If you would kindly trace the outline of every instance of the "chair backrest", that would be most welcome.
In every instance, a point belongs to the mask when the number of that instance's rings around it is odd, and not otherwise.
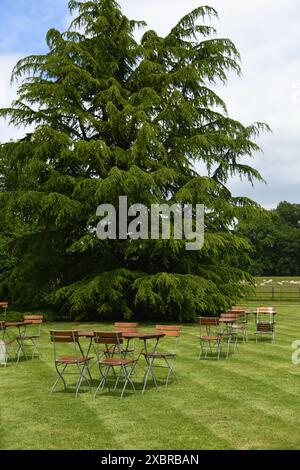
[[[236,319],[240,318],[241,314],[240,312],[236,311],[228,311],[226,312],[221,314],[221,318]]]
[[[246,321],[245,313],[246,312],[241,310],[233,311],[231,310],[227,312],[221,314],[221,318],[232,320],[235,320],[236,323],[241,323]]]
[[[103,331],[97,331],[99,332],[94,332],[94,340],[96,344],[114,345],[118,345],[122,343],[123,341],[122,336],[122,332],[117,331],[119,332],[113,331],[115,332]]]
[[[33,324],[42,324],[43,322],[43,315],[31,315],[29,314],[24,316],[24,321],[29,321]]]
[[[256,309],[256,313],[269,314],[271,313],[275,315],[277,313],[275,308],[273,307],[259,307],[257,308]]]
[[[107,353],[110,357],[110,350],[113,345],[113,348],[114,354],[118,354],[121,355],[121,346],[119,346],[123,343],[122,332],[118,331],[112,331],[114,332],[106,331],[97,331],[95,332],[94,333],[94,341],[96,345],[96,352],[98,360],[100,359],[101,353],[99,349],[99,345],[104,345]]]
[[[219,317],[198,317],[198,321],[200,326],[200,337],[202,334],[203,328],[207,335],[212,335],[219,334],[220,332],[220,326]]]
[[[58,358],[57,353],[57,343],[61,344],[62,343],[71,343],[73,347],[74,352],[76,356],[79,355],[83,356],[84,355],[79,341],[78,331],[70,330],[51,330],[50,333],[51,342],[53,343],[54,350],[54,354],[55,362]]]
[[[256,323],[261,322],[266,322],[266,315],[269,315],[269,323],[275,322],[274,321],[274,316],[277,313],[275,308],[273,307],[260,307],[256,308]]]
[[[168,346],[173,353],[176,353],[178,345],[181,332],[181,330],[180,326],[170,325],[156,325],[155,330],[158,332],[164,333],[165,337],[163,338],[174,338],[174,340],[170,339],[168,339],[169,346]],[[159,344],[163,349],[163,342]],[[171,344],[172,341],[172,346]]]
[[[114,325],[114,327],[117,331],[122,332],[133,333],[137,333],[139,324],[138,322],[115,322]]]
[[[50,332],[51,342],[56,343],[71,343],[78,342],[78,331],[70,330],[51,330]]]
[[[219,318],[217,317],[198,317],[198,319],[200,326],[219,326]]]
[[[25,323],[26,321],[30,322],[30,326],[31,332],[39,336],[41,335],[41,331],[43,322],[43,315],[38,315],[26,314],[28,315],[24,315],[24,319]]]
[[[166,325],[156,325],[155,329],[156,331],[164,333],[166,337],[180,337],[181,331],[181,330],[180,326]]]

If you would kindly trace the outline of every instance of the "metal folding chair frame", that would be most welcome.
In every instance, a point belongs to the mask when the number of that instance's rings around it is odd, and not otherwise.
[[[230,354],[231,346],[232,343],[234,343],[234,352],[238,352],[238,333],[234,330],[233,325],[234,324],[227,324],[226,327],[226,331],[222,333],[222,338],[223,340],[227,338],[226,357],[226,359],[228,359]],[[222,345],[221,348],[222,350]]]
[[[114,328],[118,331],[122,333],[138,333],[138,329],[139,323],[137,322],[115,322],[114,324]],[[135,339],[133,338],[127,338],[125,347],[121,347],[122,353],[123,354],[125,358],[129,355],[133,358],[134,358],[135,350]],[[132,347],[130,347],[130,343],[132,343]]]
[[[256,309],[256,329],[255,333],[256,337],[256,344],[258,341],[258,337],[265,334],[267,335],[271,335],[273,344],[275,341],[275,327],[276,323],[274,319],[274,315],[276,314],[276,310],[272,307],[261,307]],[[265,315],[269,314],[269,321],[265,320],[265,318],[262,319],[264,320],[260,320],[260,315],[266,316]]]
[[[30,324],[27,326],[34,326],[37,330],[36,334],[28,334],[26,328],[23,335],[18,335],[20,336],[16,338],[19,343],[19,346],[17,362],[18,363],[20,358],[20,354],[22,351],[27,360],[28,358],[25,349],[25,342],[30,341],[33,349],[31,354],[32,360],[36,356],[40,356],[40,351],[39,351],[41,332],[43,321],[43,315],[24,315],[24,321],[30,321]]]
[[[154,382],[157,388],[157,382],[155,373],[153,369],[158,368],[168,369],[168,372],[165,383],[166,387],[168,386],[169,380],[172,374],[178,384],[179,380],[175,371],[177,356],[177,351],[179,342],[180,334],[180,327],[176,326],[164,325],[156,325],[156,331],[159,332],[164,333],[165,337],[163,338],[174,338],[175,340],[173,351],[165,352],[157,352],[158,341],[157,341],[155,349],[150,353],[144,351],[141,353],[145,358],[149,370],[148,375],[151,372]],[[157,364],[156,361],[163,360],[165,364]],[[144,390],[146,386],[145,381],[145,375],[144,378]]]
[[[223,329],[223,337],[226,338],[227,336],[227,346],[226,359],[228,359],[230,352],[230,347],[234,339],[234,352],[238,351],[238,343],[239,333],[241,332],[242,339],[245,344],[247,337],[247,325],[245,321],[245,311],[238,310],[230,310],[225,313],[221,314],[220,320],[227,320],[229,323],[223,324],[225,327],[225,332]]]
[[[199,360],[201,359],[204,352],[204,359],[207,359],[208,351],[209,349],[212,356],[212,347],[211,343],[213,343],[216,348],[217,356],[218,361],[221,355],[222,347],[223,336],[220,330],[219,317],[199,317],[198,319],[200,327],[200,347]],[[205,327],[206,336],[202,335],[202,328]],[[211,333],[213,327],[215,328],[216,332]],[[215,339],[210,339],[210,337],[213,338]]]
[[[60,380],[62,381],[64,386],[64,390],[67,390],[67,386],[64,377],[66,369],[70,365],[74,365],[78,368],[79,378],[75,387],[76,397],[77,397],[82,383],[85,379],[91,392],[91,384],[88,378],[86,377],[85,373],[86,371],[92,380],[89,368],[89,360],[93,358],[85,357],[81,346],[79,341],[78,332],[72,330],[70,331],[50,331],[51,340],[53,344],[54,350],[54,364],[58,377],[54,383],[51,389],[50,393],[52,394]],[[70,360],[68,363],[63,357],[59,359],[56,348],[56,343],[72,343],[74,350],[75,356],[74,360]],[[62,367],[62,370],[59,368]],[[75,359],[77,356],[77,360]]]
[[[17,344],[18,342],[18,347],[16,355],[16,363],[19,364],[19,363],[21,355],[22,353],[26,360],[28,360],[28,357],[26,353],[24,341],[24,337],[26,334],[26,330],[28,325],[24,324],[23,325],[19,325],[17,326],[18,330],[18,335],[16,338]],[[23,332],[22,334],[21,328],[24,328]]]
[[[94,339],[96,346],[96,350],[99,369],[101,380],[94,394],[94,400],[101,389],[103,389],[107,381],[110,370],[112,370],[116,380],[112,389],[114,392],[118,385],[122,375],[125,379],[120,398],[123,399],[124,393],[128,383],[130,384],[135,393],[135,387],[133,382],[131,379],[131,375],[134,371],[137,361],[136,359],[127,360],[122,349],[121,344],[123,343],[122,332],[113,331],[115,332],[94,332]],[[101,352],[99,349],[99,345],[105,345],[107,353],[105,355],[105,359],[101,359]],[[110,348],[113,344],[114,355],[111,355]],[[119,360],[114,358],[116,354],[120,356]],[[116,374],[115,368],[119,368],[119,372]],[[111,389],[109,386],[109,392]]]
[[[246,310],[239,307],[240,308],[235,307],[237,308],[233,308],[220,316],[222,317],[226,317],[226,315],[236,315],[236,322],[231,326],[233,326],[233,330],[237,330],[237,334],[241,332],[242,339],[245,344],[248,340],[248,324]]]

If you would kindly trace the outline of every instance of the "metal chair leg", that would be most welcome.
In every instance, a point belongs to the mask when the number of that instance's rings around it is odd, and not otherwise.
[[[81,368],[79,364],[80,363],[76,363],[79,373],[80,376],[78,382],[77,381],[76,392],[76,397],[77,397],[82,383],[84,379],[88,384],[89,388],[91,391],[91,386],[89,381],[85,375],[84,373],[85,365]]]
[[[62,372],[60,372],[57,364],[55,362],[55,368],[59,377],[57,378],[52,387],[50,393],[52,395],[59,381],[59,380],[63,380],[62,381],[64,385],[64,389],[66,390],[67,388],[66,383],[63,377],[63,373],[64,373],[66,368],[68,364],[65,364],[64,368],[63,368]]]
[[[104,373],[102,372],[102,368],[100,364],[99,365],[99,370],[102,377],[102,378],[96,390],[94,396],[94,398],[95,400],[98,393],[104,386],[106,382],[107,377],[110,367],[111,366],[107,366],[106,369]]]
[[[123,396],[128,382],[130,383],[135,393],[135,388],[133,383],[131,379],[130,378],[132,371],[133,373],[133,368],[131,368],[128,375],[127,370],[125,366],[120,366],[122,367],[125,378],[125,382],[122,391],[121,395],[121,399],[123,399]]]
[[[203,352],[204,354],[203,342],[200,338],[200,350],[198,359],[200,360],[202,356]]]
[[[18,342],[19,347],[18,348],[17,355],[17,359],[16,363],[18,364],[19,362],[21,353],[23,353],[23,354],[27,361],[28,360],[27,353],[26,355],[24,344],[22,340],[17,340]]]
[[[217,349],[217,355],[219,361],[220,358],[221,351],[222,345],[222,341],[220,340],[218,340]]]
[[[176,358],[173,367],[171,365],[167,359],[168,358],[164,358],[165,361],[169,369],[169,370],[166,381],[166,387],[168,386],[168,382],[171,375],[172,373],[177,383],[179,383],[179,381],[176,374],[175,374],[174,370],[176,363]]]
[[[146,361],[148,366],[144,376],[144,381],[143,379],[144,384],[143,387],[142,394],[144,394],[146,387],[148,379],[150,373],[151,371],[152,376],[156,389],[158,389],[157,380],[156,382],[156,377],[152,370],[152,365],[154,361],[154,358],[150,358],[150,359],[145,356]]]

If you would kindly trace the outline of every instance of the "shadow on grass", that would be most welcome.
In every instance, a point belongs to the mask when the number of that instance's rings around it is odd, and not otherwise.
[[[124,378],[120,379],[118,385],[116,389],[114,389],[115,385],[115,377],[109,377],[107,380],[105,385],[102,390],[99,390],[96,399],[102,396],[108,396],[120,399],[121,392],[124,385]],[[88,380],[91,386],[91,390],[86,382],[83,383],[78,393],[78,397],[80,395],[90,394],[94,398],[95,392],[102,378],[96,379],[93,378],[92,380]],[[64,389],[62,385],[57,385],[57,387],[51,395],[51,396],[60,395],[67,395],[71,394],[75,396],[76,387],[77,383],[75,382],[71,384],[67,384],[67,389]],[[137,393],[141,394],[144,386],[142,381],[137,381],[133,380],[135,391],[132,387],[128,382],[124,394],[124,398],[129,395],[133,395]],[[158,388],[157,390],[166,387],[165,378],[156,377],[156,380]],[[147,383],[145,393],[150,390],[156,390],[156,387],[154,381],[149,379]],[[172,385],[173,382],[170,378],[169,385]]]

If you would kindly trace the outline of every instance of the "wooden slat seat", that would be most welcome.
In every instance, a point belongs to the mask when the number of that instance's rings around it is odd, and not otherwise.
[[[99,362],[100,364],[112,366],[126,366],[132,364],[136,362],[137,361],[133,359],[129,359],[111,358],[107,358],[100,361]]]
[[[176,352],[160,352],[156,351],[155,353],[147,353],[144,351],[142,351],[141,354],[142,355],[145,357],[160,358],[172,358],[176,357]]]
[[[223,336],[224,335],[220,334],[218,335],[202,335],[201,334],[200,339],[208,341],[214,341],[221,340]]]
[[[93,357],[89,357],[73,356],[64,356],[57,359],[57,362],[61,364],[70,364],[85,363],[93,359]]]

